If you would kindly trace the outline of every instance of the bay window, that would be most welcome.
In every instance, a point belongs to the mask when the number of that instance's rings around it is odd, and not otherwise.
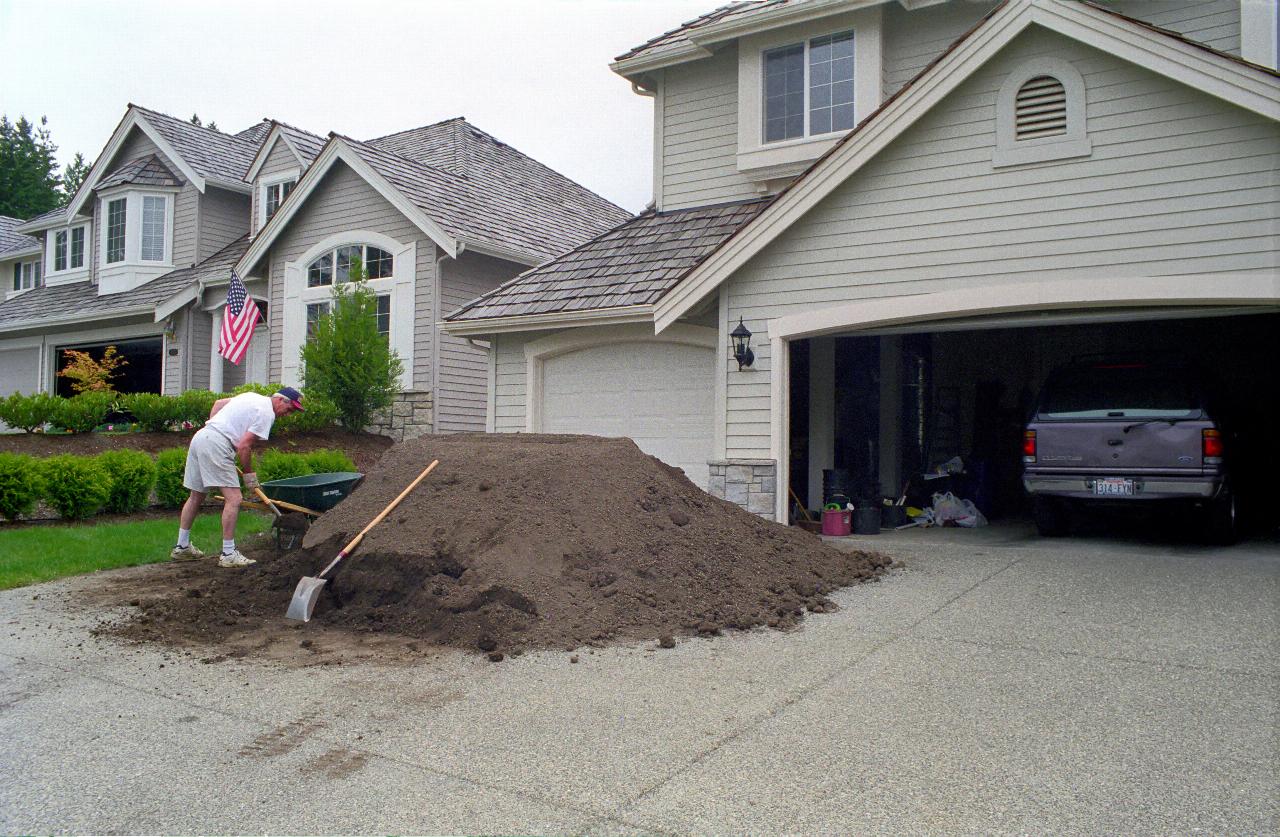
[[[106,254],[105,261],[109,264],[125,261],[125,243],[127,199],[121,198],[107,202]]]
[[[164,261],[165,245],[166,213],[167,199],[163,196],[155,196],[147,195],[142,197],[142,224],[140,258],[144,261]]]

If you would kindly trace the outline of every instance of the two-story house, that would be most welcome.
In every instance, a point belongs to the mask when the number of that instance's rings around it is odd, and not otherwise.
[[[912,475],[959,454],[996,489],[1018,483],[1023,412],[1049,369],[1084,353],[1191,350],[1246,392],[1256,364],[1275,355],[1280,327],[1280,93],[1276,3],[1233,0],[1145,2],[870,0],[764,0],[719,7],[620,56],[611,68],[654,103],[654,205],[643,214],[449,314],[448,332],[491,341],[488,427],[494,431],[565,431],[629,436],[712,492],[768,517],[787,520],[792,494],[812,509],[822,503],[824,473],[895,497]]]
[[[6,218],[0,228],[0,264],[6,283],[0,309],[0,391],[66,391],[58,373],[66,348],[99,353],[113,344],[128,362],[118,383],[122,391],[178,392],[193,388],[223,391],[245,382],[300,382],[299,354],[310,324],[326,310],[334,286],[345,281],[353,260],[360,259],[379,298],[378,324],[405,363],[403,403],[394,408],[395,433],[482,429],[487,378],[484,350],[463,339],[442,334],[434,327],[442,312],[619,223],[628,213],[459,118],[364,142],[331,135],[325,138],[269,119],[231,135],[131,105],[82,185],[66,206],[22,223]],[[216,352],[231,271],[238,270],[265,316],[242,363],[233,366]]]

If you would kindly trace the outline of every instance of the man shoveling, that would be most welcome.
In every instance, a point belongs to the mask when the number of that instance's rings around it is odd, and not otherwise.
[[[236,468],[238,458],[246,487],[253,489],[258,486],[257,476],[252,470],[252,449],[255,442],[268,439],[275,418],[303,409],[300,392],[292,387],[282,387],[270,397],[250,392],[215,401],[206,424],[192,438],[188,451],[183,485],[191,492],[181,511],[178,541],[170,555],[175,559],[201,558],[205,555],[190,542],[190,531],[200,507],[211,489],[216,488],[223,494],[221,567],[242,567],[256,562],[236,550],[234,537],[242,496]]]

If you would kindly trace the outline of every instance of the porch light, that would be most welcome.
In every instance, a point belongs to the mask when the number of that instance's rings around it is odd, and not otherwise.
[[[751,332],[746,328],[741,317],[739,324],[731,333],[734,346],[734,358],[737,360],[740,372],[744,367],[750,367],[754,361],[754,354],[750,347]]]

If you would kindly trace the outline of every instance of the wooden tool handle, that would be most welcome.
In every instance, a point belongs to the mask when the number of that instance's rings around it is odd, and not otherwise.
[[[334,560],[319,573],[318,577],[322,578],[343,558],[350,554],[368,532],[384,519],[438,464],[438,460],[433,460],[423,472],[338,553]]]
[[[278,517],[282,516],[282,514],[271,499],[263,492],[260,486],[254,486],[254,491],[257,497],[267,505],[274,513]]]

